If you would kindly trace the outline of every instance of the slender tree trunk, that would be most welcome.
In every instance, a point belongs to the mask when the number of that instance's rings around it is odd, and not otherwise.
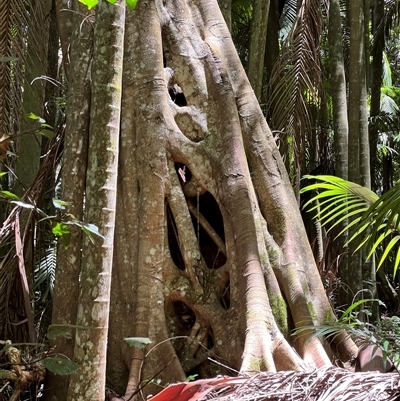
[[[230,31],[231,31],[232,17],[232,0],[218,0],[218,3],[223,16],[226,24],[229,30]]]
[[[76,10],[77,6],[76,7],[77,0],[56,0],[56,9],[58,24],[58,28],[59,32],[63,63],[66,76],[68,77],[69,69],[70,58],[71,54],[70,55],[69,47],[71,43],[71,39],[74,29],[74,11]]]
[[[266,86],[270,85],[269,84],[269,80],[271,76],[274,65],[279,55],[279,21],[280,15],[277,7],[278,5],[276,1],[272,1],[270,4],[270,10],[268,14],[267,39],[268,38],[265,45],[264,66],[266,74]],[[267,91],[262,91],[261,96],[261,104],[265,107],[267,100],[266,96],[268,96]],[[274,108],[273,104],[271,107]]]
[[[91,58],[93,46],[93,32],[92,23],[95,15],[77,2],[73,14],[73,32],[70,45],[71,69],[71,78],[68,82],[65,137],[64,144],[62,174],[62,192],[61,199],[68,202],[68,212],[78,220],[83,221],[83,207],[85,190],[89,135],[89,121],[91,89]],[[60,327],[71,333],[71,338],[58,337],[53,344],[59,352],[69,358],[73,359],[74,339],[79,293],[79,286],[81,266],[82,232],[78,227],[70,227],[71,235],[68,247],[59,246],[53,301],[52,323],[57,331]],[[69,376],[59,376],[48,373],[46,381],[47,390],[46,395],[49,400],[67,400],[67,395]]]
[[[333,110],[333,123],[334,133],[335,155],[336,162],[335,167],[336,175],[344,179],[348,178],[348,135],[349,129],[347,111],[347,94],[345,72],[343,48],[342,35],[342,24],[340,10],[340,4],[339,0],[331,0],[329,11],[329,30],[328,34],[331,81]]]
[[[367,92],[367,62],[366,49],[368,47],[365,41],[368,31],[368,26],[365,21],[366,9],[365,11],[366,3],[364,0],[351,1],[349,6],[350,24],[350,53],[349,78],[349,180],[370,188],[371,186],[370,155],[368,125]],[[358,252],[350,259],[349,274],[349,284],[352,289],[353,296],[363,288],[363,282],[376,283],[375,264],[373,260],[365,262],[366,256]],[[369,286],[373,297],[376,291],[376,284]]]
[[[376,191],[376,159],[378,135],[378,129],[376,123],[376,119],[380,112],[381,91],[383,68],[383,52],[385,43],[384,32],[384,0],[374,0],[373,6],[372,21],[373,42],[372,53],[372,63],[371,67],[372,71],[371,78],[371,93],[370,116],[369,130],[370,150],[371,173],[372,181],[372,189]]]
[[[364,93],[365,77],[361,77],[365,72],[364,39],[364,23],[363,0],[352,0],[349,4],[350,37],[349,72],[349,106],[348,110],[349,120],[349,167],[348,176],[349,180],[361,184],[363,180],[360,166],[361,160],[361,139],[364,127],[361,126],[362,115],[361,110],[362,93]],[[354,302],[354,297],[363,287],[362,264],[362,259],[361,252],[357,252],[350,258],[347,282],[350,290],[348,303]]]
[[[248,77],[257,98],[260,102],[263,88],[264,68],[264,58],[267,39],[268,15],[269,17],[270,0],[255,0],[253,7],[253,11],[251,23],[251,31],[249,51],[248,72]]]
[[[97,8],[94,35],[92,75],[92,95],[91,102],[88,163],[86,185],[84,222],[97,222],[99,230],[104,238],[85,239],[82,248],[81,287],[78,304],[74,357],[80,367],[71,376],[68,391],[68,400],[104,400],[106,377],[106,359],[110,304],[111,279],[115,218],[121,106],[123,50],[125,19],[125,2],[119,2],[114,5],[103,1]],[[86,380],[82,383],[82,375]]]

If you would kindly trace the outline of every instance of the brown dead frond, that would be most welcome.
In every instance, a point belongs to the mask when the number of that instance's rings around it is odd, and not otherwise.
[[[0,228],[0,247],[8,252],[0,260],[0,338],[7,338],[18,342],[22,342],[32,338],[32,326],[33,322],[32,311],[28,309],[27,303],[22,290],[22,282],[25,276],[21,270],[23,263],[18,267],[16,237],[19,242],[20,254],[33,239],[31,236],[35,229],[37,221],[41,217],[34,209],[23,215],[24,221],[21,221],[21,225],[24,229],[20,236],[15,236],[16,223],[22,207],[16,205]],[[44,191],[49,180],[56,168],[57,162],[61,154],[60,148],[63,140],[64,126],[62,125],[53,139],[49,142],[48,151],[44,157],[37,175],[33,183],[22,198],[22,201],[40,208],[43,201]],[[27,283],[25,283],[25,291],[33,290],[26,288]]]
[[[374,401],[378,400],[395,401],[400,399],[400,377],[397,373],[389,374],[383,374],[374,372],[362,373],[355,373],[335,367],[325,367],[311,372],[294,372],[260,373],[250,378],[242,384],[236,387],[213,391],[209,393],[207,399],[217,401],[310,401]]]

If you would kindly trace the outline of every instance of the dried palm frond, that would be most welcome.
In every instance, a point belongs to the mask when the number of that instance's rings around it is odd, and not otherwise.
[[[396,374],[383,374],[374,372],[362,373],[353,373],[347,370],[331,366],[309,371],[296,372],[292,371],[272,372],[262,372],[250,377],[219,377],[191,382],[172,384],[149,401],[202,401],[206,400],[221,401],[349,401],[396,401],[400,399],[400,376]]]
[[[396,374],[381,374],[373,372],[363,373],[353,373],[346,370],[333,367],[326,367],[310,372],[292,372],[260,373],[251,378],[242,385],[229,394],[210,394],[208,399],[223,401],[239,400],[244,401],[301,401],[305,400],[314,401],[342,401],[346,400],[357,401],[377,400],[396,401],[400,396],[400,376]]]
[[[20,278],[21,274],[17,267],[16,260],[15,224],[21,211],[21,206],[17,205],[12,211],[0,229],[0,248],[7,251],[5,255],[0,259],[0,338],[4,338],[11,339],[15,342],[25,342],[28,338],[28,332],[32,332],[33,327],[28,327],[27,323],[33,321],[32,316],[32,311],[27,309],[26,305],[24,305],[23,292],[21,291]],[[22,198],[23,203],[24,202],[33,206],[29,213],[21,214],[28,220],[21,222],[21,226],[26,228],[21,235],[22,245],[24,249],[34,239],[30,236],[37,232],[37,220],[41,217],[36,211],[35,207],[41,208],[44,194],[44,189],[47,188],[48,181],[53,175],[61,153],[60,149],[63,140],[64,126],[61,126],[56,135],[49,143],[48,151],[44,157],[38,173],[33,183]],[[32,291],[31,287],[28,291]]]

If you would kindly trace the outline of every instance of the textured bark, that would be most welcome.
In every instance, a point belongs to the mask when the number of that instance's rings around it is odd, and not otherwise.
[[[364,23],[363,0],[352,0],[349,4],[350,40],[349,69],[349,106],[348,110],[349,126],[349,164],[348,179],[362,185],[361,158],[361,138],[365,129],[361,124],[362,118],[361,111],[362,107],[362,94],[365,90],[365,67],[364,44]],[[348,304],[355,300],[353,297],[363,288],[362,265],[362,257],[361,252],[357,252],[350,258],[347,281],[350,291],[348,295]]]
[[[141,1],[126,28],[140,34],[126,34],[130,58],[125,60],[124,93],[122,135],[117,229],[113,292],[116,303],[112,308],[110,334],[114,340],[110,345],[109,356],[124,354],[123,336],[149,337],[153,343],[146,351],[132,350],[127,365],[109,366],[109,376],[120,389],[120,375],[130,375],[125,397],[130,397],[142,382],[155,377],[165,383],[181,380],[191,371],[214,373],[222,369],[206,361],[210,351],[234,369],[249,371],[256,369],[300,369],[303,361],[291,350],[293,345],[303,360],[312,367],[330,363],[319,339],[308,342],[311,332],[294,339],[290,333],[292,328],[323,321],[331,313],[302,226],[295,200],[277,149],[248,82],[215,2],[199,2],[196,14],[185,1],[168,2],[164,7],[161,2]],[[227,262],[216,270],[205,266],[206,251],[197,237],[197,222],[191,223],[189,198],[197,194],[212,193],[222,214]],[[175,265],[167,232],[167,210],[160,199],[165,199],[172,213],[184,268],[180,269]],[[166,89],[175,84],[182,88],[188,106],[173,104]],[[174,308],[181,301],[193,315],[194,322],[189,328],[184,326]],[[186,166],[191,174],[189,182],[179,181],[174,163]],[[354,352],[353,344],[346,341],[339,343],[348,359]],[[230,288],[230,306],[224,309],[222,299],[224,288]],[[150,384],[142,390],[147,394],[158,390]],[[126,313],[125,327],[119,327],[123,319],[116,313]],[[182,335],[189,337],[170,341],[165,339]],[[127,238],[138,238],[131,247],[127,242]]]
[[[248,73],[249,80],[257,98],[260,102],[263,88],[264,66],[264,60],[267,38],[267,34],[268,20],[270,4],[270,0],[255,0],[253,7],[253,11],[251,23],[251,32],[249,50]]]
[[[348,150],[349,133],[349,127],[347,103],[347,93],[342,36],[342,24],[339,0],[331,0],[329,8],[329,16],[328,39],[329,43],[330,77],[332,97],[335,162],[335,174],[344,179],[348,179],[349,148]],[[348,290],[347,286],[349,273],[349,268],[348,247],[343,246],[347,243],[347,231],[342,236],[338,238],[344,250],[339,269],[339,278],[342,284],[339,288],[339,304],[344,305],[351,301],[348,295]],[[346,220],[342,226],[343,230],[347,225]]]
[[[78,0],[56,0],[56,9],[61,47],[65,72],[68,78],[69,71],[70,57],[69,47],[71,43],[71,40],[74,29],[74,22],[75,18],[74,13],[78,7]]]
[[[321,323],[332,315],[308,242],[291,186],[274,140],[241,64],[216,0],[185,1],[140,0],[134,11],[127,14],[123,68],[123,85],[114,260],[113,264],[107,375],[110,385],[127,399],[139,390],[143,396],[159,391],[156,380],[163,385],[185,379],[187,375],[195,373],[202,377],[239,370],[246,372],[263,369],[272,371],[286,369],[297,370],[330,364],[329,351],[325,343],[312,337],[313,330],[305,330],[301,335],[293,336],[292,329]],[[336,338],[337,345],[344,360],[356,357],[357,348],[348,337]],[[90,311],[93,306],[92,287],[86,283],[87,272],[82,271],[81,284],[86,290],[81,293],[81,307]],[[127,348],[124,337],[146,337],[153,342],[144,349]],[[84,387],[90,380],[82,365],[69,390],[70,396],[79,384]],[[85,330],[77,335],[76,350],[80,349],[82,335],[92,330]],[[92,207],[92,193],[88,191],[85,205]],[[103,227],[99,216],[88,220]],[[105,151],[91,144],[98,157]],[[83,265],[88,260],[84,250]],[[77,324],[86,323],[78,318]]]
[[[91,75],[90,71],[93,42],[93,28],[89,18],[93,18],[93,13],[89,13],[82,5],[74,11],[74,31],[71,39],[70,54],[72,62],[71,71],[71,78],[68,83],[65,138],[63,156],[62,179],[62,192],[61,199],[69,203],[68,211],[79,220],[83,220],[83,203],[85,190],[88,149],[90,104],[91,90]],[[82,234],[79,228],[70,226],[71,236],[68,248],[59,247],[53,302],[52,325],[65,325],[64,329],[70,331],[73,337],[75,332],[74,328],[76,324],[77,304],[79,293],[79,280],[81,265]],[[69,376],[62,376],[54,375],[48,372],[46,385],[48,389],[45,396],[50,400],[66,400]],[[74,346],[73,339],[59,337],[53,344],[60,353],[72,359]]]
[[[75,340],[74,357],[80,367],[71,375],[67,400],[104,400],[106,377],[106,359],[110,304],[111,280],[115,219],[121,104],[122,82],[123,47],[125,20],[125,2],[119,2],[114,5],[103,1],[96,10],[96,21],[94,31],[93,62],[92,67],[92,90],[90,120],[88,162],[86,184],[84,221],[88,223],[95,222],[104,238],[95,237],[92,242],[87,238],[83,241],[80,283],[81,287],[78,301],[77,324]]]
[[[349,77],[349,167],[349,180],[369,188],[371,187],[370,154],[368,126],[367,85],[367,62],[366,49],[369,48],[368,43],[368,24],[366,23],[367,5],[365,0],[350,2],[350,54]],[[373,259],[366,262],[366,255],[359,252],[350,259],[350,264],[348,282],[352,290],[354,297],[364,286],[363,282],[376,283],[375,263]],[[376,292],[376,284],[371,284],[369,287],[373,297]],[[358,151],[356,156],[355,142],[358,141]]]
[[[333,110],[333,121],[336,165],[335,170],[337,176],[347,180],[348,172],[348,133],[347,100],[347,94],[345,72],[342,36],[340,6],[339,0],[331,0],[329,11],[329,52]]]
[[[218,3],[222,14],[229,30],[230,31],[231,30],[232,16],[232,0],[218,0]]]
[[[380,112],[381,91],[383,68],[383,52],[385,44],[384,29],[384,0],[374,0],[373,4],[372,23],[373,38],[372,57],[372,63],[371,67],[372,71],[371,78],[371,93],[370,116],[369,130],[370,150],[371,173],[372,181],[372,189],[376,191],[375,185],[376,163],[378,134],[378,129],[376,125],[376,118]]]

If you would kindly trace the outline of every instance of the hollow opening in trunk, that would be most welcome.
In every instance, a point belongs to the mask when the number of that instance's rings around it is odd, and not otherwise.
[[[188,201],[195,206],[195,210],[190,209],[192,218],[192,221],[199,245],[200,251],[208,268],[213,269],[217,269],[223,266],[227,260],[224,249],[220,249],[215,238],[218,236],[225,246],[225,238],[222,214],[216,200],[210,192],[205,192],[204,194],[188,198]],[[207,225],[202,223],[203,219],[209,224],[212,230],[208,229]]]

